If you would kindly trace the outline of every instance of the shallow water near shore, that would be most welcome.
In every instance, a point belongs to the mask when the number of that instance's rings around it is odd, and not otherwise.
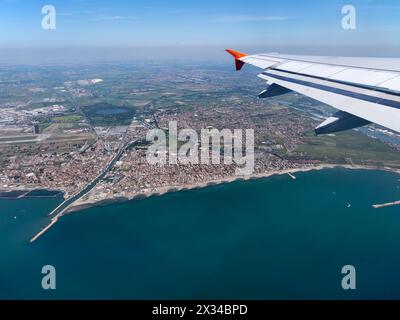
[[[0,200],[0,298],[5,299],[97,299],[305,299],[309,298],[320,299],[400,298],[400,206],[374,210],[371,205],[400,200],[400,183],[398,174],[387,172],[360,170],[330,169],[296,174],[298,180],[293,180],[287,175],[215,186],[87,209],[64,217],[36,243],[30,244],[29,239],[48,223],[49,219],[46,215],[62,201],[62,197],[41,199]],[[349,292],[341,289],[341,270],[344,265],[355,265],[357,272],[357,290]],[[41,287],[42,265],[55,265],[57,272],[57,290],[45,292]]]

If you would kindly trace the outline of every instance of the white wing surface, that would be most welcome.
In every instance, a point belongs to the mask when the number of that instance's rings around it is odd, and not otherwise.
[[[267,81],[268,88],[259,95],[261,99],[286,93],[291,90],[332,106],[341,110],[315,129],[317,134],[329,133],[351,129],[371,123],[375,123],[400,133],[400,59],[362,58],[323,57],[309,56],[295,56],[272,54],[247,55],[233,50],[226,50],[235,57],[237,70],[241,69],[244,64],[250,64],[265,70],[258,76]]]

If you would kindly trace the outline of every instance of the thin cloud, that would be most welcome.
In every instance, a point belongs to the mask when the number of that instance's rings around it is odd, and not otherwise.
[[[110,16],[112,17],[107,17],[104,19],[113,20],[134,20],[138,19],[138,17],[132,16]]]
[[[114,15],[109,15],[88,10],[79,10],[81,11],[64,12],[58,13],[58,16],[63,17],[73,17],[78,19],[74,19],[74,21],[76,21],[84,19],[87,21],[109,21],[130,20],[136,20],[140,18],[136,16]]]
[[[247,22],[253,22],[274,21],[282,21],[289,20],[289,17],[283,16],[246,16],[234,15],[232,16],[226,16],[215,19],[213,20],[216,22],[232,22],[236,23]]]
[[[135,20],[139,19],[138,17],[134,16],[126,16],[117,15],[113,16],[100,16],[96,18],[93,19],[93,21],[114,21],[131,20]]]

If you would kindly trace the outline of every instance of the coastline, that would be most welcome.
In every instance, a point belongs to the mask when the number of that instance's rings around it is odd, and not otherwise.
[[[400,169],[397,170],[393,168],[387,167],[360,165],[321,164],[317,166],[292,169],[279,170],[245,176],[236,176],[223,179],[214,180],[193,184],[161,187],[153,191],[147,192],[143,192],[135,194],[130,197],[124,197],[108,198],[97,201],[90,201],[76,204],[67,209],[64,214],[70,214],[94,207],[105,206],[110,204],[119,203],[148,198],[156,196],[162,196],[171,193],[205,188],[213,186],[227,184],[236,182],[263,179],[279,175],[288,175],[291,177],[296,173],[316,171],[339,168],[353,170],[372,170],[395,173],[400,175]],[[57,189],[31,188],[27,186],[18,186],[17,188],[9,190],[0,189],[0,193],[7,193],[18,192],[25,193],[21,196],[17,197],[0,197],[0,200],[15,200],[13,201],[24,199],[28,193],[36,191],[55,192],[62,195],[64,200],[65,190]],[[39,196],[38,198],[43,198]]]
[[[75,204],[66,210],[65,214],[70,214],[94,207],[105,206],[110,204],[127,202],[129,201],[148,198],[156,196],[162,196],[171,193],[200,189],[218,185],[222,185],[242,181],[247,181],[263,179],[279,175],[287,175],[291,176],[297,173],[316,171],[339,168],[353,170],[372,170],[395,173],[400,175],[400,171],[393,168],[385,167],[368,166],[358,165],[346,165],[326,164],[312,167],[308,167],[293,169],[278,170],[241,177],[230,177],[225,179],[213,180],[201,183],[176,186],[172,186],[162,187],[150,192],[137,193],[130,197],[124,197],[110,198],[92,202],[91,201]]]

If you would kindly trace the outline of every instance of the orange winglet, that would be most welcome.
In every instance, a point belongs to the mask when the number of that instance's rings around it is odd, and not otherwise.
[[[226,53],[227,52],[230,54],[235,58],[236,68],[237,71],[241,70],[245,63],[241,60],[240,59],[244,57],[249,56],[247,54],[236,51],[230,49],[226,49]]]

